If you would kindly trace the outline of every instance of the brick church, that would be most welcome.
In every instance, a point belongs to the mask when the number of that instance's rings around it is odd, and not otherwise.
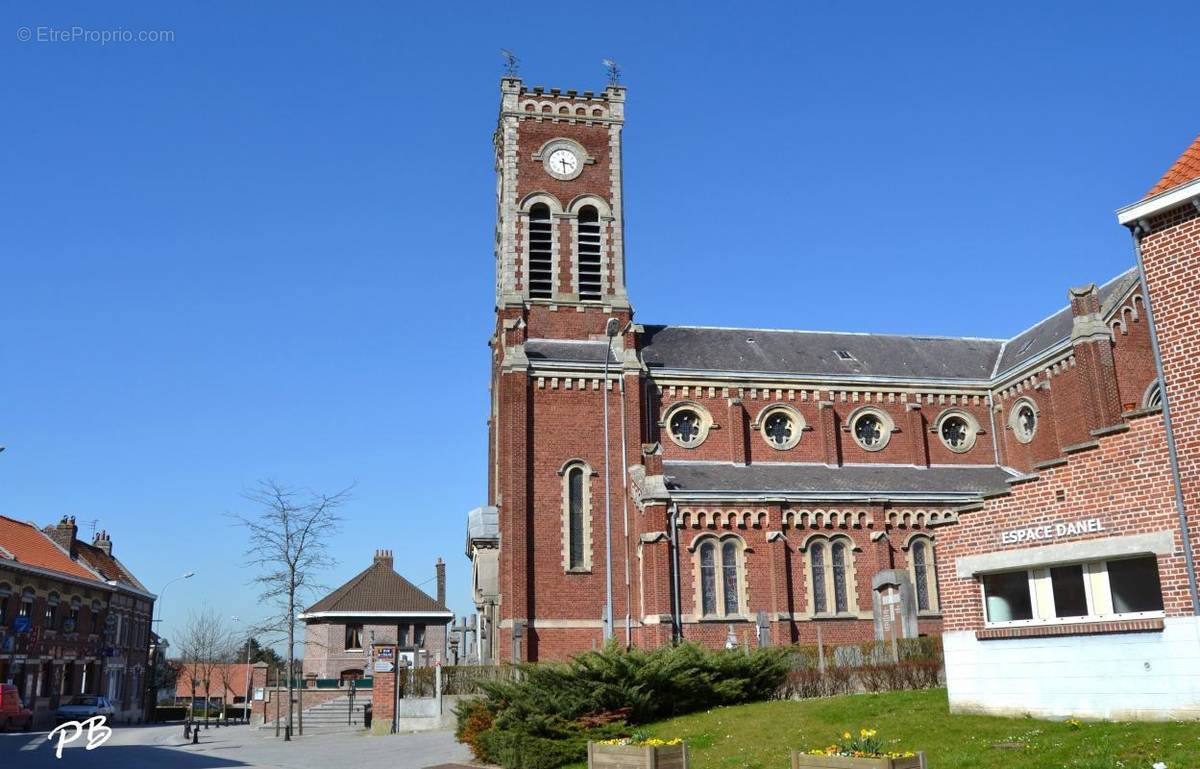
[[[491,342],[488,505],[493,526],[468,553],[498,553],[498,568],[490,568],[492,601],[479,609],[481,659],[551,660],[599,646],[609,635],[629,644],[653,646],[684,638],[712,646],[855,641],[944,633],[950,598],[983,605],[959,584],[947,548],[962,520],[997,500],[1009,500],[1041,472],[1057,472],[1110,433],[1123,435],[1132,414],[1161,424],[1161,398],[1140,272],[1136,269],[1067,291],[1068,305],[1009,340],[655,325],[636,321],[625,281],[622,152],[626,90],[615,84],[600,92],[531,88],[515,77],[505,77],[494,141],[497,177],[496,326]],[[955,614],[956,628],[972,621]]]

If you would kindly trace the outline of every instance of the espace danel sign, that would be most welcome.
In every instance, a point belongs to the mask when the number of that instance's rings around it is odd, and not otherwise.
[[[1010,530],[1001,532],[1001,544],[1017,544],[1027,542],[1048,540],[1071,536],[1104,531],[1101,520],[1097,518],[1093,518],[1070,522],[1062,522]]]

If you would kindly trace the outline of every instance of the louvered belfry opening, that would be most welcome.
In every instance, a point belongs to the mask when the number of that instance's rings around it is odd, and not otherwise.
[[[553,298],[553,268],[552,225],[549,207],[544,204],[535,204],[529,211],[529,251],[528,284],[530,298]]]
[[[598,210],[592,206],[585,206],[580,210],[578,218],[578,264],[579,296],[580,300],[599,300],[602,294],[601,271],[601,236]]]

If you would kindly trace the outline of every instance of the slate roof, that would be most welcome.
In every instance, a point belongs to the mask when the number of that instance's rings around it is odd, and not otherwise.
[[[145,593],[150,593],[147,589],[119,560],[92,544],[77,540],[75,548],[79,556],[93,569],[98,572],[107,580],[111,580]]]
[[[607,345],[604,341],[577,341],[542,339],[530,339],[525,342],[524,348],[527,357],[532,360],[539,360],[569,362],[603,364]],[[610,353],[609,358],[610,366],[619,363],[618,359]]]
[[[76,579],[81,579],[103,584],[99,575],[73,559],[35,525],[6,517],[0,515],[0,564],[11,562],[58,572]]]
[[[1070,337],[1073,321],[1070,306],[1060,310],[1007,342],[1002,353],[996,371],[998,375],[1034,357],[1058,343]],[[1138,279],[1137,268],[1133,268],[1107,282],[1099,289],[1102,315],[1110,310],[1113,302],[1120,298]]]
[[[820,494],[861,494],[886,497],[890,494],[909,496],[932,494],[978,495],[1009,490],[1007,479],[1015,476],[1000,466],[929,467],[868,465],[851,465],[832,467],[821,464],[755,464],[744,466],[721,463],[668,461],[663,463],[669,489],[673,491]]]
[[[643,359],[650,369],[714,370],[750,373],[769,373],[826,376],[881,376],[920,379],[956,379],[981,380],[989,378],[1004,341],[987,339],[700,327],[645,325]],[[849,354],[851,359],[839,357],[839,349]]]
[[[1200,136],[1198,136],[1157,183],[1145,196],[1149,197],[1159,194],[1175,187],[1200,178]]]
[[[443,614],[449,615],[449,609],[425,593],[399,574],[385,561],[376,560],[372,565],[308,608],[304,613],[373,612],[393,612]]]

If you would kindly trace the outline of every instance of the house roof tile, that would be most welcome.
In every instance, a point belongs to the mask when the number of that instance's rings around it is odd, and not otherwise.
[[[1197,137],[1147,194],[1146,197],[1151,197],[1196,179],[1200,177],[1200,136]]]
[[[103,584],[100,575],[77,561],[56,544],[34,524],[19,521],[0,515],[0,564],[6,561],[58,572],[73,578],[91,581]]]

